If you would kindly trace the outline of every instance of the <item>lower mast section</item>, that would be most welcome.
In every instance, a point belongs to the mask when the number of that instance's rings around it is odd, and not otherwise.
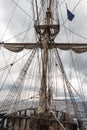
[[[43,46],[44,50],[43,48],[42,62],[42,75],[41,84],[40,93],[40,97],[39,101],[40,99],[39,104],[39,112],[43,113],[44,112],[48,110],[48,104],[47,91],[47,85],[46,81],[47,75],[47,70],[48,56],[48,44],[49,38],[48,37],[48,33],[46,33],[43,37]]]

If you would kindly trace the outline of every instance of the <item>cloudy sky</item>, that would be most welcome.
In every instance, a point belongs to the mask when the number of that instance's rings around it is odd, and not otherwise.
[[[22,9],[22,10],[14,4],[19,0],[17,0],[0,0],[0,41],[11,42],[34,42],[35,40],[35,33],[33,27],[34,22],[33,15],[31,10],[32,10],[31,0],[20,0],[19,1],[18,4]],[[60,7],[59,8],[59,16],[60,20],[61,28],[59,35],[56,38],[56,42],[72,42],[83,43],[87,43],[87,0],[63,0],[59,0]],[[65,68],[68,72],[69,76],[67,77],[71,76],[72,80],[73,83],[74,81],[74,85],[78,83],[75,82],[76,78],[72,60],[73,59],[74,61],[78,77],[80,74],[81,82],[84,87],[83,86],[84,90],[86,96],[87,95],[87,91],[86,86],[87,81],[86,77],[87,73],[87,53],[81,54],[79,55],[72,52],[67,52],[61,51],[60,54],[61,54],[61,58],[65,67]],[[22,56],[29,51],[24,51],[18,54],[18,55],[1,48],[0,53],[1,56],[0,61],[0,68],[4,68],[2,67],[5,66],[11,63],[14,59],[16,56],[16,60],[20,58]],[[27,55],[24,59],[15,65],[14,65],[12,70],[11,69],[11,75],[10,74],[6,80],[6,83],[3,85],[5,86],[3,91],[7,93],[8,87],[10,83],[10,86],[13,82],[11,78],[11,77],[12,74],[13,79],[15,81],[19,71],[21,70],[22,66],[26,60],[27,59]],[[68,7],[75,15],[75,17],[73,21],[71,22],[67,20],[66,5],[65,6],[66,2]],[[8,73],[9,69],[3,74],[3,71],[0,72],[1,80],[1,85],[0,85],[2,88],[3,81],[6,77]],[[17,37],[11,38],[14,36],[15,36],[21,32],[22,32],[28,29],[26,28],[30,28],[24,40],[23,38],[25,35],[25,33]],[[63,26],[64,21],[66,21],[66,22]],[[71,32],[67,29],[69,29],[73,32]],[[67,62],[67,56],[69,60]],[[73,58],[71,59],[71,54]],[[13,72],[14,74],[13,76],[12,73]],[[13,38],[10,40],[8,39]],[[83,82],[84,80],[84,84]]]

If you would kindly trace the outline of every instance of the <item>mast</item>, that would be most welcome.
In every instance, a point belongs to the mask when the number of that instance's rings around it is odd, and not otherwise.
[[[59,23],[55,25],[52,23],[52,11],[51,13],[52,9],[51,11],[52,0],[49,0],[47,4],[46,17],[45,15],[46,22],[42,25],[39,24],[38,26],[38,21],[35,25],[36,32],[40,35],[41,41],[43,43],[39,43],[42,44],[43,48],[42,46],[43,50],[42,57],[42,71],[41,86],[40,90],[39,105],[39,112],[44,112],[49,110],[50,105],[51,104],[47,103],[51,101],[48,101],[48,91],[49,93],[48,87],[50,86],[47,86],[47,71],[48,61],[48,57],[49,43],[50,45],[53,41],[54,43],[54,39],[57,34],[59,31],[60,27]]]
[[[48,106],[47,91],[47,80],[46,82],[47,76],[47,71],[48,57],[48,44],[50,40],[50,33],[48,28],[46,28],[45,32],[44,30],[43,39],[43,48],[42,63],[42,77],[41,81],[40,96],[40,105],[43,109],[43,113],[44,112],[48,110]],[[50,21],[51,15],[50,16],[51,13],[48,7],[46,14],[46,17],[47,21],[46,22],[48,23],[46,23],[48,27],[50,25]]]

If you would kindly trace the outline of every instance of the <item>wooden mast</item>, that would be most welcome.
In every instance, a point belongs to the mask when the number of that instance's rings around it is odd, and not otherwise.
[[[55,28],[54,26],[51,22],[52,17],[51,10],[51,1],[53,0],[49,0],[49,4],[47,8],[46,15],[46,24],[44,25],[35,25],[35,28],[38,34],[39,33],[42,37],[43,50],[42,59],[42,74],[41,85],[40,92],[39,107],[39,112],[43,113],[44,112],[48,111],[50,106],[49,107],[48,99],[47,84],[47,80],[46,82],[47,78],[47,74],[48,58],[48,53],[49,47],[48,47],[50,43],[53,38],[59,31],[59,25],[55,25]],[[54,32],[51,31],[53,30]]]
[[[42,64],[42,77],[41,81],[40,96],[40,107],[42,107],[43,111],[44,112],[48,110],[48,106],[47,95],[47,81],[46,83],[47,75],[47,71],[48,57],[48,45],[50,38],[49,30],[47,27],[45,31],[44,29],[43,40],[43,49]],[[47,26],[49,26],[50,22],[50,17],[51,19],[50,14],[49,8],[46,13],[47,22]]]

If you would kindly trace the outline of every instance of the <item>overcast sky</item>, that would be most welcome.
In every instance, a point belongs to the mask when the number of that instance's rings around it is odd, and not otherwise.
[[[32,34],[35,34],[33,28],[32,28],[34,23],[33,18],[33,14],[32,14],[30,1],[33,1],[31,0],[19,0],[19,5],[32,17],[27,17],[27,15],[17,7],[15,5],[13,1],[11,0],[0,0],[0,41],[13,42],[19,41],[19,42],[23,40],[24,34],[16,38],[14,38],[8,41],[7,40],[15,35],[16,35],[22,31],[22,32],[26,30],[29,26],[31,28],[27,35],[27,36],[24,41],[29,42],[34,42],[35,40],[35,35]],[[72,11],[73,10],[74,15],[75,13],[75,17],[73,21],[71,22],[67,20],[65,24],[65,27],[69,28],[74,32],[78,34],[78,35],[76,35],[74,33],[70,32],[66,29],[66,33],[65,34],[65,30],[64,25],[61,29],[59,34],[56,38],[56,42],[76,42],[83,43],[87,43],[87,0],[81,1],[77,7],[77,3],[80,1],[78,0],[65,0],[61,5],[59,9],[60,16],[59,14],[60,22],[61,26],[65,20],[66,20],[67,16],[65,3],[67,3],[68,8]],[[79,55],[72,52],[74,60],[76,67],[78,73],[79,70],[82,80],[82,82],[85,78],[86,73],[87,75],[87,53],[81,54]],[[10,52],[8,52],[9,51],[3,49],[4,53],[4,56],[2,51],[1,49],[0,52],[1,50],[0,55],[1,55],[0,62],[1,62],[0,64],[1,68],[6,65],[6,62],[7,61],[7,64],[11,63],[11,62],[16,55],[17,54],[13,54]],[[67,57],[69,58],[70,54],[71,56],[70,52],[66,52],[62,51],[63,52],[60,52],[62,59],[64,65],[69,72],[69,67],[71,71],[71,72],[75,72],[73,70],[73,63],[70,61],[67,62]],[[16,67],[12,67],[15,69],[13,71],[15,76],[13,77],[17,77],[19,69],[20,65],[21,67],[22,62],[19,62]],[[22,54],[22,52],[18,54],[18,58],[22,56],[22,55],[27,52],[24,51]],[[76,77],[73,76],[76,76],[72,73],[72,77],[74,81]],[[7,84],[9,84],[9,79],[12,83],[11,78],[10,78],[7,80]],[[84,84],[84,88],[86,88],[86,84],[85,84],[87,81],[86,79]],[[82,38],[78,36],[79,35],[80,35],[84,37],[85,38]],[[3,57],[5,57],[6,58],[6,61],[5,60],[4,62]],[[66,35],[67,32],[68,40],[68,41],[67,40]],[[59,3],[63,2],[61,1],[63,0],[59,0]],[[6,75],[4,73],[3,80]],[[86,90],[85,92],[87,95],[87,89],[84,90]],[[9,20],[11,20],[10,24],[9,25]],[[10,57],[10,53],[11,53],[11,56],[12,57]],[[18,0],[14,0],[15,2]],[[2,71],[1,73],[0,75],[2,75]],[[10,59],[10,61],[9,62],[9,57]],[[14,78],[14,79],[15,80],[17,78]],[[11,15],[12,16],[12,20],[11,17]],[[62,17],[61,16],[62,13]],[[61,18],[63,17],[63,19]],[[7,27],[8,25],[8,29]],[[13,14],[13,17],[12,15]],[[70,62],[72,63],[69,63]],[[7,88],[8,90],[8,87]]]

